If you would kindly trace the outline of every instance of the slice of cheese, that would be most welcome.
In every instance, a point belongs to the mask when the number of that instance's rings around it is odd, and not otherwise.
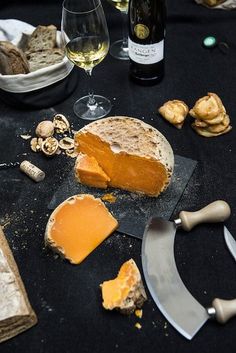
[[[108,310],[112,310],[115,309],[120,311],[125,314],[128,314],[134,312],[136,308],[141,308],[144,302],[147,298],[146,295],[139,270],[136,264],[132,258],[124,263],[121,267],[117,277],[115,279],[103,282],[101,286],[103,302],[103,307]]]
[[[103,241],[118,227],[118,223],[114,217],[109,212],[101,200],[94,198],[92,195],[82,194],[70,197],[58,206],[51,215],[48,221],[45,234],[45,242],[55,251],[74,264],[79,264]]]
[[[82,184],[84,184],[90,186],[101,188],[107,188],[110,179],[102,169],[99,165],[96,159],[92,156],[90,156],[80,153],[77,157],[75,165],[75,175],[77,180]]]
[[[28,329],[37,323],[37,318],[30,304],[14,258],[1,228],[0,226],[0,343],[15,336],[16,335]]]
[[[119,188],[134,192],[139,192],[151,196],[157,196],[166,189],[170,182],[173,171],[174,161],[174,157],[172,149],[165,137],[157,130],[151,126],[137,119],[126,117],[118,116],[101,119],[93,122],[87,125],[75,134],[75,144],[77,152],[81,152],[95,158],[102,169],[110,179],[108,186]]]

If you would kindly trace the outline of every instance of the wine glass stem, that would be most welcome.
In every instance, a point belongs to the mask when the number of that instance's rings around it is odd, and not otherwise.
[[[128,47],[128,41],[127,24],[127,12],[121,12],[122,19],[122,23],[123,37],[122,48],[127,49]]]
[[[92,82],[91,84],[92,78],[92,69],[88,70],[86,70],[86,73],[88,77],[88,95],[89,97],[87,105],[91,108],[94,107],[96,107],[96,101],[94,97],[94,93],[92,87]]]

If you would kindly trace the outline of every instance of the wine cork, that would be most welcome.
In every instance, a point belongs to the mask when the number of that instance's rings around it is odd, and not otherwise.
[[[24,160],[20,165],[20,170],[23,172],[36,182],[38,182],[42,181],[45,177],[45,173],[40,169],[36,166],[29,162],[30,161]]]

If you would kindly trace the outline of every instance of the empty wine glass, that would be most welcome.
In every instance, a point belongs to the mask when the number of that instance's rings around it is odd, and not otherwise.
[[[109,51],[109,37],[107,25],[102,5],[100,0],[64,0],[63,4],[61,28],[62,39],[65,49],[66,56],[77,66],[85,70],[90,82],[91,80],[93,68],[103,60]],[[74,105],[74,112],[79,118],[90,120],[95,120],[103,117],[108,114],[111,109],[111,102],[105,97],[98,95],[94,95],[90,87],[89,94],[77,100]]]
[[[113,43],[110,48],[110,54],[114,57],[118,59],[125,60],[129,60],[128,48],[127,17],[129,2],[129,0],[108,0],[108,2],[120,11],[122,19],[122,24],[123,38]]]

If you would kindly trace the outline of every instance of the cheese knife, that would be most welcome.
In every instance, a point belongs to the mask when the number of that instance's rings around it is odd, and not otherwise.
[[[231,316],[236,314],[236,300],[232,301],[224,301],[217,299],[214,300],[211,308],[206,309],[192,296],[183,283],[177,270],[174,255],[174,244],[176,229],[181,226],[184,230],[189,231],[195,226],[200,223],[207,222],[222,222],[228,218],[231,212],[228,204],[224,201],[218,200],[198,211],[192,212],[183,211],[179,213],[179,218],[173,222],[154,217],[150,219],[145,229],[142,244],[142,263],[144,275],[149,291],[158,307],[170,323],[184,336],[188,339],[192,338],[209,318],[214,316],[220,322],[226,322]]]
[[[236,260],[236,242],[232,235],[231,234],[225,226],[224,227],[224,237],[226,244],[228,248],[235,260]]]

